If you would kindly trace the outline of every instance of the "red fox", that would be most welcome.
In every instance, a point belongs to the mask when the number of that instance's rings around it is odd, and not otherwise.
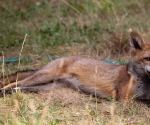
[[[0,80],[1,94],[3,91],[7,92],[13,89],[19,89],[31,92],[44,91],[51,90],[57,88],[66,88],[66,87],[81,91],[102,98],[111,97],[117,100],[124,100],[135,97],[141,99],[150,99],[150,43],[145,43],[141,36],[135,32],[130,32],[130,40],[131,54],[132,56],[130,62],[126,65],[119,65],[111,64],[101,61],[93,59],[88,58],[74,57],[65,57],[54,60],[49,63],[41,69],[36,71],[30,71],[29,73],[23,72],[18,72],[18,82],[15,82],[16,74],[8,76],[9,81],[5,78],[1,78]]]

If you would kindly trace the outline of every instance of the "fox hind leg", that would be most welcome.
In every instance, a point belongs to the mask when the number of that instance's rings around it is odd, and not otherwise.
[[[34,86],[42,84],[48,83],[55,78],[53,76],[49,76],[49,73],[45,72],[40,73],[42,72],[38,72],[34,74],[33,75],[22,80],[17,82],[18,83],[14,82],[10,84],[9,84],[1,89],[1,90],[5,90],[8,91],[12,89],[10,88],[19,87],[25,87]]]
[[[78,87],[72,83],[68,80],[64,78],[60,79],[56,80],[58,81],[53,81],[42,85],[32,86],[25,86],[27,87],[24,86],[20,87],[22,86],[18,87],[14,87],[13,90],[15,90],[19,89],[26,92],[34,92],[45,91],[49,91],[54,89],[65,88],[71,88],[75,90],[78,90]]]
[[[32,75],[38,71],[39,70],[29,70],[27,71],[19,71],[13,74],[0,78],[0,89],[5,86],[9,84],[10,83],[12,83],[18,80],[19,81],[24,79]]]

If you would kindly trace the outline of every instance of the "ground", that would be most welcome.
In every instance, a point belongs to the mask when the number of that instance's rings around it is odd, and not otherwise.
[[[6,1],[0,1],[0,55],[1,61],[3,58],[18,57],[21,61],[14,63],[1,63],[1,76],[21,70],[35,69],[40,68],[48,62],[51,61],[51,56],[79,56],[99,59],[111,59],[123,62],[128,62],[130,58],[129,43],[129,32],[132,30],[139,32],[147,42],[150,38],[150,32],[149,28],[150,24],[150,2],[147,0],[140,1],[134,0],[129,1],[123,0],[122,1],[116,0],[105,0],[101,1],[95,0],[42,0],[38,1],[34,0],[24,0],[20,1],[4,0]],[[60,89],[44,93],[28,93],[18,92],[11,95],[6,95],[0,98],[0,124],[5,125],[44,125],[48,124],[55,125],[113,125],[150,125],[150,108],[143,104],[131,100],[125,103],[115,101],[111,99],[99,99],[86,94],[68,89]]]

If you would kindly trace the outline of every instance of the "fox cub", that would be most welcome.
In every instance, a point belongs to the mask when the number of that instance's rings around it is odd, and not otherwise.
[[[66,57],[57,59],[49,63],[41,69],[36,71],[22,72],[8,76],[7,78],[0,78],[0,87],[1,93],[5,92],[9,92],[14,89],[19,89],[31,92],[46,91],[58,88],[71,88],[75,90],[81,91],[102,98],[111,97],[117,100],[124,100],[135,97],[139,99],[150,99],[150,43],[145,43],[139,34],[135,32],[130,32],[130,40],[131,54],[132,56],[130,62],[126,65],[118,65],[106,63],[102,61],[97,60],[88,58],[76,57]],[[16,83],[16,74],[18,78],[18,80]]]

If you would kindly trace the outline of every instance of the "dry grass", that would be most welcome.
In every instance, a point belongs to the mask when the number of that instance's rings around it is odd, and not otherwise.
[[[12,96],[8,96],[4,99],[1,99],[1,103],[0,101],[1,107],[0,112],[2,113],[0,119],[1,117],[0,122],[2,123],[6,123],[10,124],[11,122],[15,122],[11,124],[24,124],[41,124],[45,125],[50,123],[54,125],[56,121],[56,124],[73,125],[79,124],[84,125],[82,124],[88,125],[99,124],[110,125],[114,124],[115,125],[125,125],[123,124],[131,125],[135,125],[148,124],[150,121],[150,117],[149,113],[150,109],[144,105],[136,102],[133,102],[132,100],[125,105],[122,103],[109,101],[98,99],[97,104],[97,109],[96,107],[96,103],[95,98],[91,97],[91,96],[79,93],[69,89],[59,89],[61,90],[56,90],[46,93],[30,94],[32,93],[27,94],[21,93],[15,94]],[[112,109],[114,113],[113,114],[112,116]]]

